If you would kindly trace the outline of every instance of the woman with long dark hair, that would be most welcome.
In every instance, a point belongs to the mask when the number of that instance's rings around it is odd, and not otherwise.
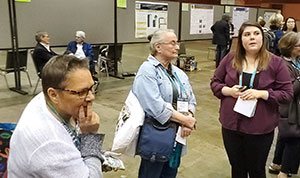
[[[279,117],[278,102],[286,102],[290,100],[293,94],[293,90],[288,71],[281,58],[267,51],[264,42],[263,31],[260,25],[257,23],[244,22],[239,31],[237,47],[235,53],[229,53],[222,61],[220,65],[216,70],[210,84],[214,95],[221,100],[220,109],[220,121],[222,125],[222,133],[224,145],[232,168],[232,178],[266,178],[265,166],[269,151],[273,140],[274,130],[278,123]],[[243,108],[249,110],[248,106],[252,106],[250,115],[237,108]]]

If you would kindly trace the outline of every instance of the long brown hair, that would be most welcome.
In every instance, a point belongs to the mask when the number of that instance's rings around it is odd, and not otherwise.
[[[264,70],[267,69],[270,59],[270,53],[267,51],[265,42],[263,30],[259,24],[257,23],[248,22],[244,22],[240,28],[239,31],[237,46],[235,56],[232,62],[232,66],[240,72],[242,71],[242,63],[246,58],[246,51],[242,43],[242,36],[245,29],[247,27],[251,26],[256,27],[261,31],[263,43],[262,46],[257,54],[256,60],[257,59],[259,59],[258,67],[258,71]]]

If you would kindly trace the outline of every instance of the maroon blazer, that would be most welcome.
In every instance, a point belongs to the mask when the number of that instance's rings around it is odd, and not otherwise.
[[[292,98],[293,92],[293,88],[288,69],[281,58],[272,54],[268,68],[266,70],[260,71],[258,79],[258,85],[253,89],[263,90],[267,90],[269,94],[268,100],[258,99],[256,110],[253,117],[249,118],[238,113],[233,110],[235,104],[237,99],[230,96],[224,96],[221,92],[222,88],[225,86],[231,87],[239,84],[239,72],[231,66],[234,55],[230,53],[224,57],[220,65],[216,70],[210,84],[214,95],[221,100],[220,109],[220,121],[223,127],[230,130],[239,131],[248,134],[266,134],[272,132],[278,124],[279,116],[278,105],[279,107],[279,102],[288,102]]]

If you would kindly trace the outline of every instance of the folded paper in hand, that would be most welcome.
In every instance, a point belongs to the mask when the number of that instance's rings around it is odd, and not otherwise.
[[[115,134],[112,147],[112,151],[125,154],[131,156],[135,156],[137,142],[140,129],[141,126],[143,125],[144,121],[145,114],[138,100],[131,90],[126,100],[124,105],[121,110],[116,127]]]
[[[253,117],[255,113],[257,101],[257,99],[251,100],[242,100],[239,96],[233,110],[236,112],[237,112],[250,118],[251,117]]]

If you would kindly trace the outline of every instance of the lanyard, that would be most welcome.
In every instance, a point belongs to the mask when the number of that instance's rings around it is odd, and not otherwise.
[[[181,91],[180,89],[180,94],[182,90],[186,95],[187,97],[187,94],[185,88],[184,89],[183,85],[176,72],[174,72],[174,75],[176,79],[179,84]],[[173,78],[167,73],[165,68],[162,66],[161,67],[162,69],[169,79],[173,84],[177,90],[177,92],[178,90],[179,92],[178,87]],[[182,93],[181,96],[182,98]]]
[[[253,88],[254,79],[257,71],[258,65],[257,63],[257,65],[251,76],[249,87],[250,89]],[[244,62],[243,60],[242,67],[242,71],[239,77],[239,85],[242,86],[242,82],[243,70],[244,66]]]
[[[291,60],[291,61],[294,66],[298,69],[300,69],[300,63],[294,59]]]
[[[71,136],[74,144],[79,151],[80,149],[80,140],[77,133],[76,134],[75,130],[73,130],[69,124],[59,115],[52,105],[48,102],[47,103],[47,104],[53,113],[59,118],[62,123],[64,127]]]
[[[172,83],[176,89],[178,91],[179,91],[178,87],[173,78],[167,73],[166,69],[162,66],[160,66],[169,79]]]
[[[184,87],[183,86],[183,85],[176,72],[174,72],[175,77],[176,79],[179,83],[181,90],[184,91],[184,92],[187,96],[187,93]]]

